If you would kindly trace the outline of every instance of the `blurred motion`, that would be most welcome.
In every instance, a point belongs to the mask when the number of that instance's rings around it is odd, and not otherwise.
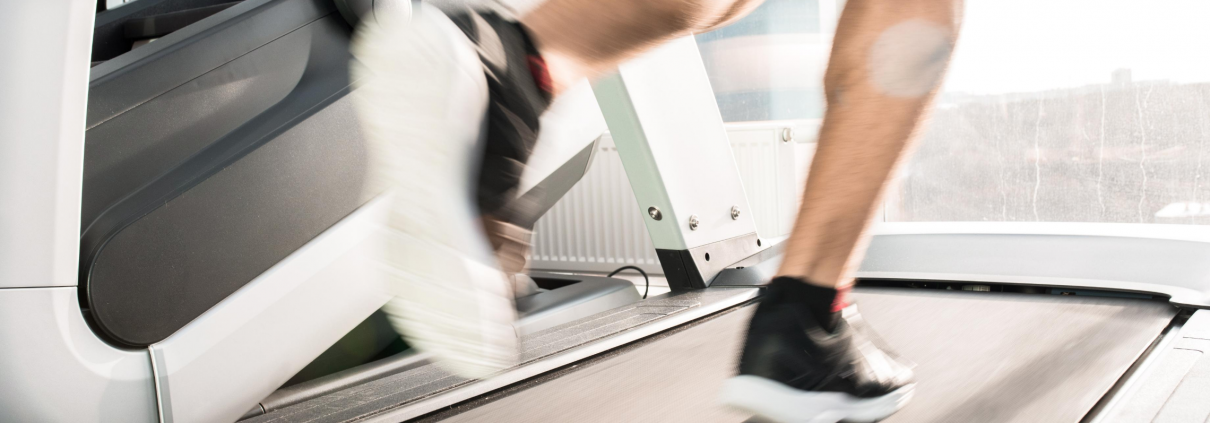
[[[531,228],[517,228],[508,220],[527,206],[509,207],[537,138],[539,118],[553,97],[581,78],[595,79],[617,64],[675,36],[707,31],[746,15],[758,2],[624,2],[594,15],[595,3],[553,0],[512,24],[488,6],[400,9],[364,25],[354,46],[355,74],[368,82],[359,93],[359,111],[372,144],[375,179],[382,180],[391,203],[385,264],[392,299],[384,309],[408,342],[460,375],[481,378],[514,365],[517,351],[510,278],[499,265],[503,261],[514,274],[524,269]],[[843,15],[825,84],[832,107],[827,110],[804,201],[779,271],[752,320],[738,375],[724,387],[722,402],[776,421],[880,420],[900,409],[912,396],[915,381],[907,364],[867,339],[876,339],[845,296],[852,283],[852,267],[867,242],[866,227],[882,191],[911,140],[942,78],[956,37],[960,2],[928,0],[900,8],[880,8],[878,3],[854,0]],[[471,51],[477,51],[486,80],[479,77]],[[506,253],[500,261],[488,256],[491,247]],[[659,221],[662,213],[652,207],[651,217]],[[700,224],[693,216],[690,231]],[[741,214],[732,206],[733,221]]]
[[[1210,378],[1210,230],[1201,167],[1207,64],[1201,57],[1210,7],[1199,2],[934,0],[430,0],[55,0],[0,4],[0,8],[0,248],[0,421],[319,423],[323,422],[744,421],[1208,422]]]
[[[376,14],[376,22],[363,25],[353,46],[355,78],[370,82],[359,90],[356,103],[371,144],[371,171],[390,202],[383,267],[388,290],[394,296],[384,309],[394,325],[406,335],[409,344],[441,358],[457,373],[472,377],[484,376],[515,363],[516,335],[512,324],[516,317],[511,290],[483,234],[475,204],[476,157],[480,157],[481,120],[487,112],[489,84],[484,80],[474,46],[461,34],[460,27],[435,8],[422,5],[415,9],[402,9]],[[504,193],[485,194],[493,202]]]

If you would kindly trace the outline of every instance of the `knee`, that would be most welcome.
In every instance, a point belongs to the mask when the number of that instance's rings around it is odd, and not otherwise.
[[[705,16],[703,2],[696,0],[638,0],[647,4],[647,20],[661,32],[668,33],[679,33],[693,30]]]
[[[742,18],[761,5],[765,0],[714,0],[715,5],[710,9],[715,11],[713,15],[705,25],[694,30],[696,32],[708,32],[730,24]]]
[[[760,0],[639,0],[647,5],[647,11],[649,20],[657,25],[661,25],[663,30],[671,33],[694,32],[703,32],[729,22],[743,15],[753,7],[760,4]]]

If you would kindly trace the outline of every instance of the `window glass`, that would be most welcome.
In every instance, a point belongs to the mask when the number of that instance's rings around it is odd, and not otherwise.
[[[831,41],[830,27],[835,15],[835,2],[828,0],[766,0],[761,6],[739,21],[714,31],[695,35],[723,118],[728,122],[802,119],[817,119],[823,116],[822,73]]]
[[[1210,1],[1011,0],[968,1],[961,36],[946,83],[917,154],[903,172],[899,184],[888,194],[885,217],[891,221],[1058,221],[1210,224],[1210,189],[1203,175],[1210,167],[1207,137],[1210,133],[1210,56]]]
[[[962,32],[949,74],[918,149],[886,197],[884,217],[889,221],[1057,221],[1210,224],[1210,184],[1203,175],[1210,167],[1210,36],[1210,2],[1202,0],[1147,1],[1143,0],[967,0]],[[768,0],[751,15],[725,28],[696,36],[723,117],[727,122],[778,120],[816,120],[823,117],[822,76],[841,4],[830,0]]]

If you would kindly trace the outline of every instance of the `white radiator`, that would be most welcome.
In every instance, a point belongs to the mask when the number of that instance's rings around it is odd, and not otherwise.
[[[612,138],[607,133],[598,145],[598,150],[586,176],[536,224],[531,268],[539,270],[592,272],[607,272],[626,265],[635,265],[650,273],[663,274],[644,224],[645,213],[638,206]],[[745,189],[752,215],[761,238],[783,237],[790,231],[811,154],[817,125],[813,122],[759,122],[727,125],[728,134]],[[783,141],[785,128],[791,128],[792,142]]]

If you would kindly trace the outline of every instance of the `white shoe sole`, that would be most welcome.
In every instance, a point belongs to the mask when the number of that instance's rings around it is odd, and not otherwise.
[[[841,421],[852,422],[873,422],[889,417],[905,405],[913,396],[915,384],[908,385],[882,397],[863,399],[842,393],[801,391],[768,379],[749,375],[739,375],[725,382],[720,398],[722,404],[753,414],[760,418],[781,423],[836,423]]]
[[[353,99],[369,143],[372,189],[383,190],[391,196],[383,266],[391,299],[384,309],[392,323],[413,347],[433,355],[443,367],[461,376],[478,379],[517,363],[516,315],[509,283],[499,268],[483,232],[474,199],[477,171],[488,98],[486,81],[474,46],[443,13],[423,3],[410,13],[380,14],[374,23],[363,24],[354,38],[352,72],[358,86]]]

